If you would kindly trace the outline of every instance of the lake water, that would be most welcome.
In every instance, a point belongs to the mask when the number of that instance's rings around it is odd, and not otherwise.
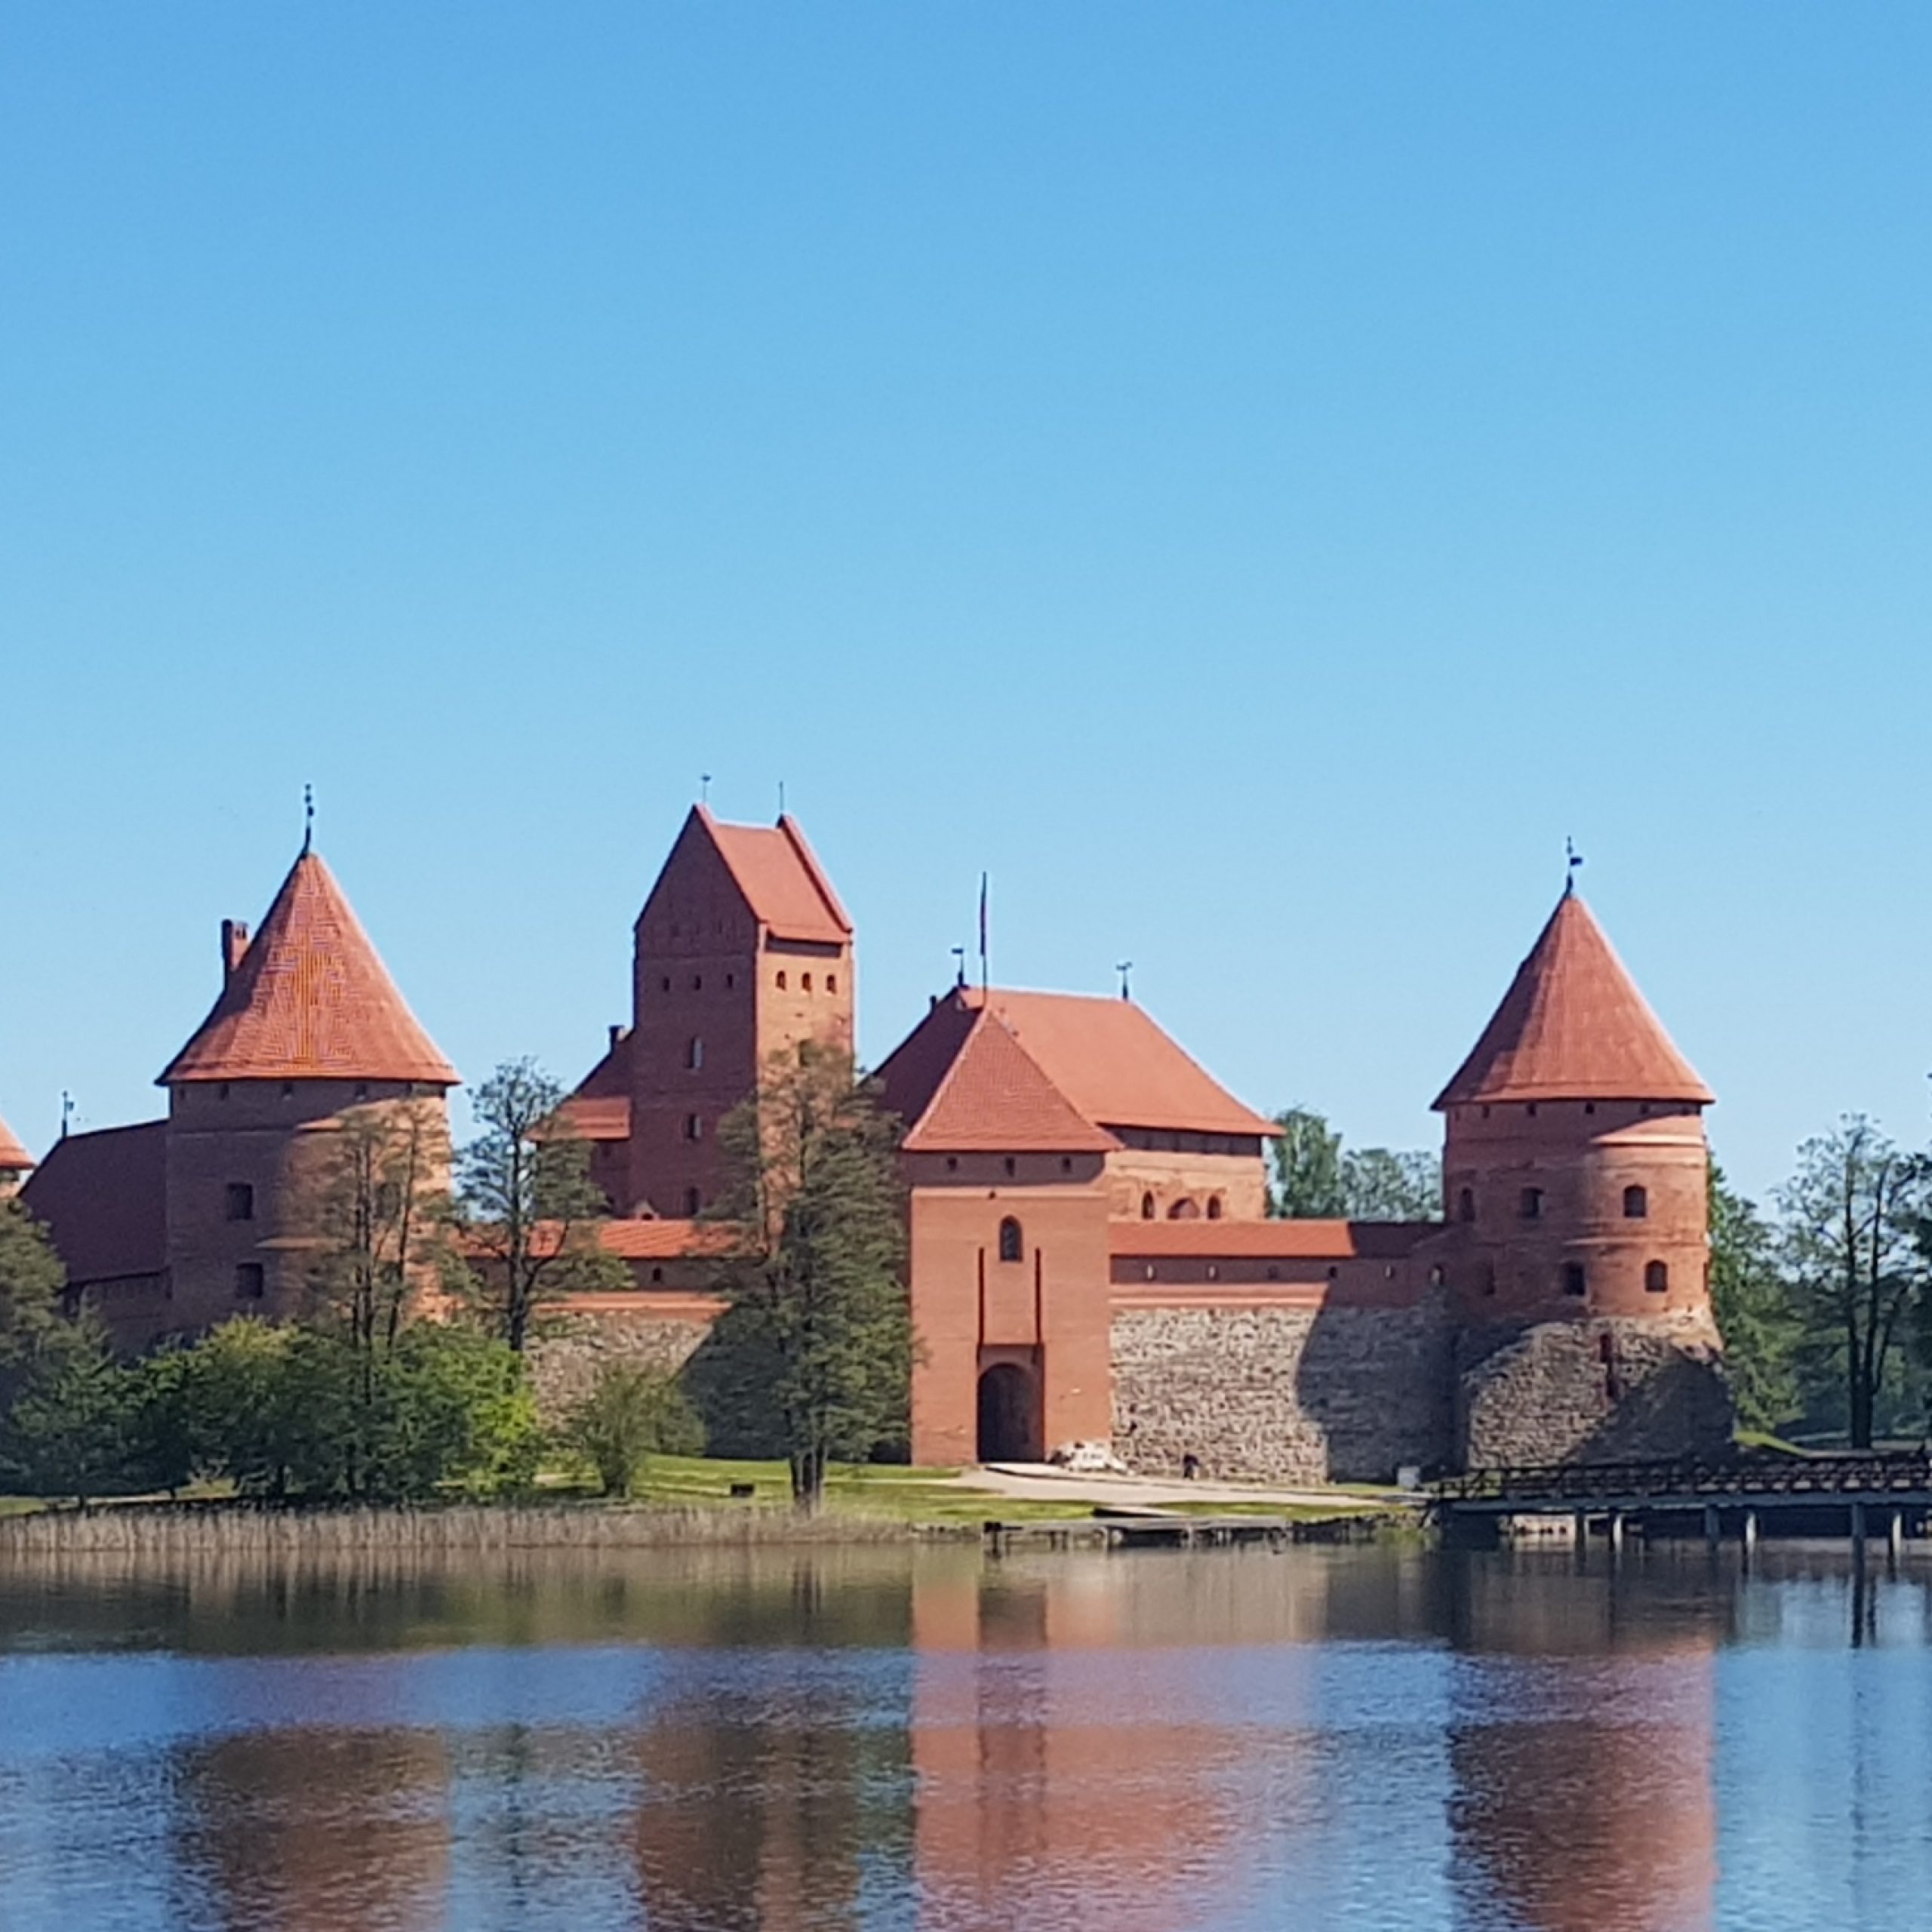
[[[639,1553],[290,1570],[214,1564],[177,1574],[82,1564],[0,1573],[0,1925],[6,1932],[600,1928],[1100,1927],[1106,1932],[1371,1928],[1679,1932],[1703,1927],[1893,1931],[1932,1924],[1932,1567],[1853,1575],[1840,1552],[1767,1550],[1750,1577],[1697,1551],[1635,1552],[1617,1573],[1560,1555],[1441,1554],[1408,1548],[981,1558],[973,1550]]]

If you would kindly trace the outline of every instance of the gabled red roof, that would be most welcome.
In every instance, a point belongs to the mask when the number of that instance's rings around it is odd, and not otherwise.
[[[983,996],[977,989],[961,988],[953,995],[970,1008],[986,1001],[1057,1090],[1090,1121],[1102,1127],[1150,1128],[1247,1137],[1267,1137],[1278,1131],[1275,1123],[1244,1106],[1208,1075],[1140,1006],[1124,999],[995,989]]]
[[[909,1125],[902,1145],[912,1152],[985,1151],[1104,1153],[1120,1143],[1084,1117],[1056,1088],[996,1015],[976,1013],[928,1103]]]
[[[693,817],[709,834],[755,916],[777,938],[840,944],[851,937],[852,926],[798,824],[789,814],[781,815],[775,828],[721,823],[702,804],[694,809]]]
[[[415,1081],[447,1087],[458,1078],[411,1013],[342,892],[319,856],[306,850],[286,877],[257,935],[249,942],[207,1020],[160,1077],[162,1085],[198,1081],[315,1078]]]
[[[72,1285],[160,1273],[166,1263],[165,1121],[157,1121],[128,1127],[71,1134],[57,1140],[44,1162],[28,1181],[21,1196],[29,1212],[46,1225]]]
[[[36,1165],[32,1157],[8,1127],[4,1119],[0,1119],[0,1174],[22,1174]]]
[[[1706,1105],[1715,1097],[1674,1045],[1580,897],[1564,894],[1474,1049],[1434,1103],[1438,1109],[1466,1103],[1567,1099],[1644,1100]]]

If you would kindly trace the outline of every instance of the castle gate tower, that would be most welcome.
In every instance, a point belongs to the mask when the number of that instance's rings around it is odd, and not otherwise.
[[[445,1095],[458,1077],[415,1020],[322,859],[305,845],[252,940],[245,926],[229,921],[222,926],[223,990],[206,1020],[160,1077],[171,1100],[165,1128],[166,1260],[170,1328],[193,1333],[237,1313],[284,1318],[297,1313],[315,1287],[321,1207],[342,1161],[347,1121],[409,1147],[424,1192],[447,1184],[450,1156]]]
[[[1708,1292],[1708,1153],[1701,1113],[1714,1097],[1669,1039],[1582,900],[1567,890],[1475,1047],[1434,1104],[1445,1118],[1444,1172],[1452,1300],[1461,1329],[1459,1432],[1466,1466],[1666,1454],[1721,1454],[1730,1447],[1731,1419]]]

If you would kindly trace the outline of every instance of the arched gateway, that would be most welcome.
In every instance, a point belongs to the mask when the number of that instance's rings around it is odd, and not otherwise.
[[[1028,1369],[1014,1362],[998,1362],[986,1367],[980,1376],[977,1390],[977,1455],[980,1462],[1038,1461],[1044,1454],[1040,1438],[1038,1389],[1035,1378]]]

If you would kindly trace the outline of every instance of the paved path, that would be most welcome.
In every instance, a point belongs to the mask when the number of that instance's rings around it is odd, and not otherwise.
[[[1180,1481],[1130,1475],[1075,1474],[1048,1464],[1001,1463],[968,1469],[957,1478],[961,1486],[1013,1500],[1096,1503],[1153,1506],[1171,1503],[1215,1503],[1349,1507],[1373,1505],[1384,1501],[1412,1500],[1391,1490],[1384,1499],[1329,1489],[1287,1488],[1263,1484]]]

